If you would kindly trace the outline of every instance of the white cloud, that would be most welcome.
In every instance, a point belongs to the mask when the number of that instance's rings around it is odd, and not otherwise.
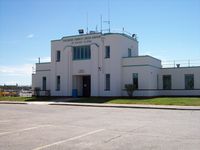
[[[3,84],[9,85],[13,85],[17,84],[22,85],[30,85],[31,83],[31,77],[33,64],[23,64],[21,65],[14,65],[10,66],[0,65],[0,85],[5,85]]]
[[[27,38],[33,38],[34,36],[34,34],[31,34],[27,35]]]
[[[8,66],[4,66],[0,65],[0,73],[1,75],[14,76],[20,76],[31,75],[32,71],[32,70],[33,65],[31,64],[24,64],[22,65]]]

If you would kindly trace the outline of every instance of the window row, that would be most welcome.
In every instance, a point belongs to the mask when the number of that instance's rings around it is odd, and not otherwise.
[[[78,47],[73,47],[73,60],[77,60],[90,59],[91,57],[91,53],[90,46],[76,46]]]
[[[91,58],[91,53],[90,46],[76,46],[78,47],[73,47],[73,60],[89,59]],[[110,46],[105,46],[105,58],[110,58]],[[59,62],[60,62],[61,57],[61,53],[58,49],[58,51],[56,51],[56,61]],[[131,57],[132,55],[132,49],[128,48],[128,57]]]
[[[91,57],[91,49],[89,45],[85,45],[87,46],[79,46],[73,47],[73,60],[79,60],[90,59]],[[105,46],[105,58],[110,58],[110,46]],[[56,52],[56,62],[60,62],[61,60],[61,52],[62,51],[58,50]]]
[[[186,90],[190,90],[194,89],[194,75],[192,74],[185,74],[185,79],[184,77],[185,83],[185,88]],[[166,90],[171,90],[172,88],[172,82],[171,75],[163,75],[163,89]]]

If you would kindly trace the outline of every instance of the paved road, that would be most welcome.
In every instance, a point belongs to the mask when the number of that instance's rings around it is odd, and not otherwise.
[[[200,150],[200,111],[180,110],[136,109],[89,107],[42,105],[35,105],[37,104],[27,105],[0,104],[0,150],[48,150],[52,149],[67,150],[132,150],[136,149],[141,150],[158,149],[171,150],[169,149],[179,150],[177,149],[186,150]]]

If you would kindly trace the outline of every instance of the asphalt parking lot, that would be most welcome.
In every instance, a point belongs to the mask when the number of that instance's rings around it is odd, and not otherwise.
[[[141,150],[149,149],[168,150],[172,149],[177,150],[177,149],[186,150],[200,150],[200,111],[184,110],[170,110],[148,109],[118,108],[89,107],[73,106],[38,105],[34,104],[29,105],[15,104],[0,104],[0,150],[48,150],[52,149],[67,150],[132,150],[136,149]]]

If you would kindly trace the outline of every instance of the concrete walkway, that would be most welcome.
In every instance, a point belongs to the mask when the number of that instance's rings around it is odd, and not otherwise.
[[[191,110],[200,111],[200,106],[184,106],[166,105],[153,105],[135,104],[108,104],[100,103],[102,104],[96,103],[82,103],[64,102],[52,102],[54,101],[46,102],[42,101],[42,102],[37,101],[33,102],[27,102],[9,101],[0,101],[0,104],[29,104],[46,105],[52,105],[69,106],[74,106],[91,107],[104,107],[121,108],[127,108],[144,109],[158,109],[175,110]]]

